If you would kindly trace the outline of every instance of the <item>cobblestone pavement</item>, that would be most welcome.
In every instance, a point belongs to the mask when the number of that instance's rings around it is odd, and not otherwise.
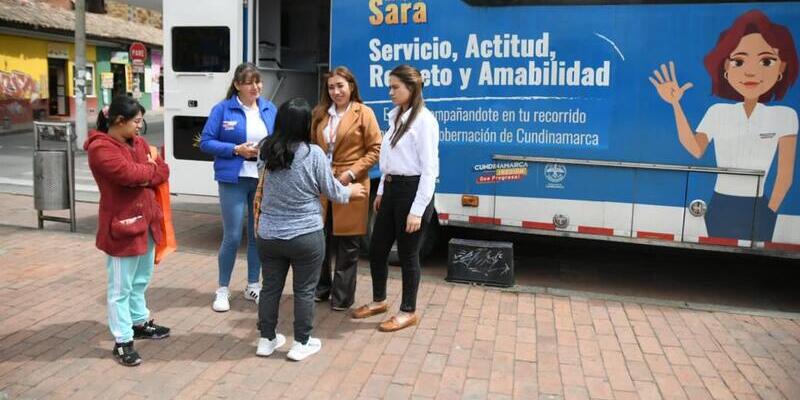
[[[281,398],[402,399],[408,398],[635,399],[800,399],[800,320],[693,310],[663,306],[516,292],[447,283],[437,278],[423,278],[417,303],[422,316],[419,326],[394,333],[377,332],[380,316],[356,321],[322,303],[317,306],[314,335],[322,338],[323,351],[300,363],[286,360],[287,345],[268,358],[255,357],[256,307],[240,295],[244,285],[244,260],[239,260],[233,278],[238,282],[230,313],[214,313],[210,307],[216,283],[216,254],[183,248],[157,267],[148,295],[149,305],[157,322],[173,328],[170,339],[136,342],[144,364],[135,368],[120,367],[111,356],[112,339],[106,325],[104,255],[95,249],[93,234],[31,229],[31,212],[16,205],[14,196],[0,195],[3,212],[0,232],[0,398],[99,399]],[[290,284],[282,299],[279,331],[291,338],[292,293]],[[361,270],[356,304],[370,300],[370,277]],[[400,280],[393,276],[388,284],[393,313],[399,305]],[[178,236],[190,237],[193,231],[181,224]],[[91,217],[80,226],[91,226]],[[198,241],[203,233],[193,233]]]

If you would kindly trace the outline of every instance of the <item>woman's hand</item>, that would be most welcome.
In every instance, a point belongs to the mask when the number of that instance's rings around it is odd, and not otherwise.
[[[768,207],[773,213],[777,213],[778,209],[779,209],[779,205],[776,200],[770,199],[769,204],[768,202]]]
[[[140,219],[144,218],[142,217],[144,216],[138,215],[137,216],[122,220],[119,221],[120,224],[125,225],[129,225],[134,223]]]
[[[352,177],[350,175],[348,171],[345,171],[339,175],[337,179],[338,179],[340,183],[344,186],[348,186],[352,181]]]
[[[377,213],[381,205],[381,201],[382,197],[381,195],[377,195],[374,201],[373,206],[373,210],[376,214]]]
[[[413,233],[417,231],[421,228],[421,217],[410,214],[407,217],[406,226],[406,230],[405,228],[406,233]]]
[[[353,183],[348,186],[350,189],[350,200],[360,200],[366,198],[367,195],[365,187],[359,183]]]
[[[650,82],[653,84],[662,100],[674,106],[679,103],[685,91],[693,87],[693,83],[687,83],[682,86],[678,85],[674,64],[671,60],[669,63],[669,70],[663,63],[660,67],[661,73],[657,70],[653,71],[653,77],[649,77]]]
[[[248,143],[250,142],[238,145],[234,147],[234,152],[238,155],[246,159],[257,158],[259,149],[254,143]]]

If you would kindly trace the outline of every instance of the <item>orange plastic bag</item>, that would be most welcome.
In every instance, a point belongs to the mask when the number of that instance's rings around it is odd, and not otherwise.
[[[163,214],[163,218],[161,222],[161,226],[164,237],[163,244],[157,244],[155,251],[155,264],[159,264],[165,257],[177,249],[177,243],[172,218],[170,201],[169,182],[164,182],[156,187],[156,198]]]
[[[161,222],[161,226],[164,237],[163,244],[156,244],[155,255],[155,264],[159,264],[165,257],[177,249],[177,243],[173,223],[171,210],[169,184],[167,180],[155,188],[156,199],[164,217]],[[155,158],[158,154],[157,150],[154,146],[150,146],[151,156]]]

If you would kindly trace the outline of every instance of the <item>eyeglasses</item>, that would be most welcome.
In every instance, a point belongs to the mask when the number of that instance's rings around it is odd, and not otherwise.
[[[133,119],[132,121],[138,126],[140,126],[138,134],[142,135],[146,135],[147,129],[147,123],[145,119],[144,118],[140,118],[138,119]]]

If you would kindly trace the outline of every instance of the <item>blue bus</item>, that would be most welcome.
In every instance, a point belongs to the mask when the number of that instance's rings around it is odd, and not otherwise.
[[[798,171],[797,140],[800,88],[796,88],[799,60],[794,35],[800,35],[800,2],[447,0],[195,0],[164,3],[166,144],[168,160],[173,167],[173,190],[183,193],[216,194],[209,162],[193,143],[210,109],[222,96],[238,62],[253,61],[261,68],[267,96],[277,103],[301,95],[316,103],[321,88],[319,76],[333,66],[345,65],[356,74],[364,102],[372,107],[385,130],[392,105],[388,97],[388,72],[398,64],[411,64],[421,70],[425,79],[425,101],[440,123],[440,172],[434,201],[439,225],[762,254],[800,259],[800,186],[792,181]]]

